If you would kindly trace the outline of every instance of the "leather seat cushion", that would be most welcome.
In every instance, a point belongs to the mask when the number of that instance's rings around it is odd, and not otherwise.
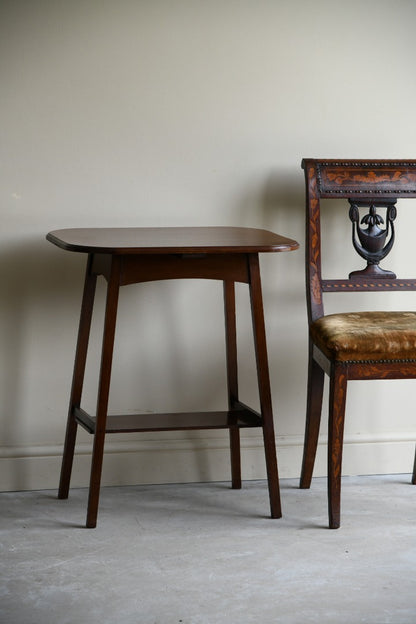
[[[310,334],[313,341],[327,356],[338,361],[393,360],[401,360],[416,359],[416,312],[396,312],[370,311],[372,312],[341,313],[324,316],[312,323],[310,327]]]

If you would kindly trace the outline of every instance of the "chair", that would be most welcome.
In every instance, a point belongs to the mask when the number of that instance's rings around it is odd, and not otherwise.
[[[329,528],[340,527],[341,480],[344,422],[348,380],[393,379],[416,379],[416,311],[369,311],[353,313],[348,312],[324,315],[323,293],[345,293],[371,291],[416,291],[416,279],[400,279],[392,272],[380,267],[380,263],[389,253],[395,242],[396,201],[400,199],[416,197],[416,160],[407,161],[377,160],[318,160],[309,158],[302,161],[306,183],[306,278],[309,333],[309,361],[305,439],[300,484],[301,489],[310,487],[317,447],[321,415],[325,372],[329,376],[328,475]],[[345,226],[349,216],[348,238],[357,252],[366,266],[340,279],[324,279],[321,272],[321,199],[341,200],[330,204],[345,211]],[[411,483],[416,484],[416,459]]]

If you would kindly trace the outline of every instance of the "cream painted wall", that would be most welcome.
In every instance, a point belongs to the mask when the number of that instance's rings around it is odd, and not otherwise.
[[[416,130],[414,107],[416,88],[414,75],[416,3],[412,0],[309,1],[247,0],[117,0],[5,0],[0,4],[1,154],[1,229],[0,490],[57,487],[84,269],[84,257],[58,250],[44,240],[50,229],[87,226],[234,225],[268,228],[304,242],[302,157],[415,158]],[[216,283],[184,282],[128,287],[122,292],[110,410],[216,409],[224,406],[225,394],[221,285]],[[262,258],[264,294],[280,476],[299,476],[304,421],[307,341],[302,251]],[[352,383],[349,392],[344,469],[346,473],[410,472],[415,434],[412,383]],[[113,437],[108,440],[104,471],[105,484],[229,479],[227,436],[220,432]],[[247,290],[238,288],[242,398],[257,405]],[[243,477],[248,479],[264,477],[262,442],[258,432],[243,435]],[[88,484],[90,437],[80,432],[72,485]],[[98,346],[91,353],[84,404],[93,410]],[[325,474],[324,449],[322,445],[316,474]],[[93,332],[96,345],[100,330],[98,313]],[[338,263],[334,238],[332,263]]]

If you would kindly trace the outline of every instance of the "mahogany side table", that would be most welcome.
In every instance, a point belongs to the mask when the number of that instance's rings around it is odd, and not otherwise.
[[[105,433],[206,429],[229,429],[230,442],[232,488],[241,488],[240,439],[239,429],[249,427],[262,427],[271,513],[272,519],[281,517],[280,497],[261,286],[258,253],[263,252],[281,252],[298,249],[298,242],[265,230],[234,227],[174,227],[170,228],[86,228],[57,230],[47,234],[47,240],[65,250],[88,254],[76,352],[58,497],[62,499],[68,496],[78,424],[94,435],[86,526],[93,529],[97,522]],[[119,290],[121,286],[143,282],[180,278],[193,278],[222,280],[224,290],[225,328],[228,405],[224,411],[212,412],[118,415],[107,415]],[[249,287],[253,325],[260,402],[260,413],[239,401],[238,394],[237,351],[235,305],[235,282],[247,283]],[[96,414],[92,416],[82,409],[81,402],[97,276],[103,276],[107,283],[107,290]]]

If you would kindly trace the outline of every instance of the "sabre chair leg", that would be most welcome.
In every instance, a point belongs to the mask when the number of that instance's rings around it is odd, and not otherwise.
[[[235,306],[235,284],[231,281],[224,281],[224,300],[225,322],[226,357],[227,371],[228,405],[230,412],[238,401],[238,378],[237,355],[236,325]],[[240,489],[242,485],[241,474],[240,432],[238,426],[231,424],[229,429],[230,445],[231,469],[232,489]]]
[[[86,527],[91,528],[96,527],[97,519],[105,437],[109,394],[113,351],[116,323],[118,301],[120,281],[120,260],[118,256],[113,256],[111,274],[107,289],[107,295],[102,348],[100,376],[97,403],[96,418],[90,480]]]
[[[85,279],[79,326],[71,391],[68,414],[63,456],[58,494],[58,498],[63,499],[68,498],[75,446],[77,430],[78,425],[75,419],[74,412],[75,408],[80,406],[86,362],[92,315],[96,286],[96,276],[92,272],[92,256],[90,256],[87,263],[87,267]]]
[[[329,528],[335,529],[340,527],[341,504],[341,486],[343,442],[347,384],[347,373],[339,366],[334,366],[331,373],[329,399],[328,447],[328,500]]]
[[[267,474],[272,519],[282,517],[276,450],[273,418],[267,352],[262,295],[258,255],[250,253],[248,257],[249,267],[249,280],[253,327],[254,338],[261,410]]]
[[[313,473],[318,441],[321,417],[325,373],[313,358],[311,353],[309,360],[307,401],[305,433],[302,465],[300,481],[300,488],[305,489],[310,487]]]

